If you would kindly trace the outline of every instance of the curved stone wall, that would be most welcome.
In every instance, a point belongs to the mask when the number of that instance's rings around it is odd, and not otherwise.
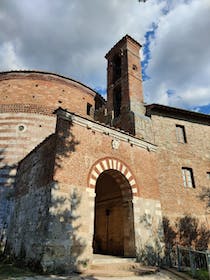
[[[88,118],[94,117],[87,114],[87,104],[90,104],[95,109],[95,99],[103,104],[103,99],[89,88],[75,81],[55,74],[42,72],[28,71],[12,71],[10,72],[4,72],[0,73],[0,91],[1,97],[0,106],[0,186],[6,182],[7,184],[12,183],[12,180],[8,181],[1,174],[5,174],[4,166],[14,165],[50,134],[55,131],[55,117],[53,112],[59,107]]]
[[[13,71],[0,73],[0,92],[1,96],[0,107],[0,187],[13,185],[16,167],[17,163],[49,135],[55,132],[55,117],[53,112],[59,107],[88,118],[91,118],[91,115],[87,115],[87,104],[91,104],[94,109],[96,96],[97,96],[97,103],[100,98],[93,90],[75,81],[55,74],[31,71]],[[103,104],[103,100],[101,97],[101,103]]]
[[[13,71],[11,72],[6,72],[0,73],[0,88],[1,98],[0,105],[22,104],[26,104],[29,108],[31,104],[32,105],[43,106],[46,108],[46,112],[42,112],[49,114],[49,108],[52,110],[61,107],[68,110],[68,111],[76,113],[83,116],[87,116],[87,102],[94,107],[95,103],[96,92],[85,86],[75,81],[58,75],[47,73],[27,71],[23,71],[17,72]]]
[[[55,131],[55,116],[51,116],[38,114],[34,113],[10,112],[0,113],[0,187],[5,186],[10,186],[14,181],[15,171],[17,163],[49,135]]]
[[[4,247],[4,238],[7,227],[10,212],[12,208],[12,201],[10,192],[14,185],[18,162],[23,158],[49,135],[55,132],[56,116],[52,113],[59,107],[88,118],[94,118],[94,111],[92,108],[87,116],[87,104],[90,104],[94,110],[96,102],[98,107],[105,102],[97,93],[82,84],[75,81],[55,74],[33,71],[12,71],[0,73],[0,94],[1,98],[0,103],[0,252],[3,245]]]

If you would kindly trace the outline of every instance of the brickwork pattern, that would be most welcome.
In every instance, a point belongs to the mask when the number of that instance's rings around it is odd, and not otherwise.
[[[201,222],[210,227],[210,216],[205,202],[201,200],[200,196],[204,187],[206,188],[210,188],[210,181],[208,178],[207,173],[210,169],[210,142],[206,140],[210,138],[210,130],[208,125],[191,122],[188,120],[183,120],[160,116],[153,115],[152,119],[155,135],[155,139],[156,143],[159,147],[158,152],[158,165],[160,196],[162,206],[163,214],[172,220],[174,220],[178,217],[189,214],[198,217]],[[182,167],[187,167],[192,168],[195,182],[195,188],[184,187],[184,184],[182,174]],[[177,138],[176,131],[176,124],[184,126],[186,133],[187,143],[180,143]]]
[[[17,164],[22,159],[48,136],[55,132],[55,115],[52,113],[60,106],[73,112],[80,114],[89,118],[93,118],[93,112],[91,116],[87,116],[87,103],[91,104],[94,109],[96,98],[97,102],[99,108],[105,101],[91,89],[75,81],[55,74],[32,71],[12,71],[0,73],[0,91],[1,95],[0,110],[0,241],[7,227],[11,204],[7,198],[10,197],[10,191],[14,186]]]
[[[8,238],[12,254],[18,257],[22,251],[26,252],[26,258],[40,261],[45,268],[51,270],[64,267],[73,269],[75,264],[90,261],[92,257],[92,246],[94,231],[95,199],[97,183],[104,174],[109,175],[119,184],[124,218],[132,216],[134,223],[136,254],[140,260],[149,254],[160,255],[162,246],[162,215],[174,221],[178,217],[189,214],[197,217],[210,228],[210,217],[204,201],[200,199],[203,187],[209,188],[210,181],[207,175],[210,170],[210,134],[208,121],[199,121],[199,115],[192,120],[190,114],[186,118],[177,114],[177,109],[168,109],[166,116],[159,111],[145,114],[139,59],[139,44],[129,36],[125,36],[111,50],[106,56],[108,60],[108,99],[106,109],[104,100],[91,89],[79,83],[55,74],[25,71],[19,72],[9,72],[0,74],[1,103],[0,108],[0,228],[4,224],[12,205],[6,204],[8,195],[6,187],[13,186],[16,174],[17,162],[21,160],[18,171],[15,207]],[[192,168],[195,181],[195,188],[187,188],[183,186],[182,167]],[[185,126],[187,143],[178,143],[176,135],[176,125]],[[114,78],[114,70],[116,59],[120,64],[121,76]],[[116,114],[116,95],[121,90],[117,106],[119,115]],[[123,237],[129,239],[129,228],[125,229]],[[91,105],[90,115],[87,115],[87,103]],[[65,108],[56,111],[57,118],[51,113],[59,107]],[[42,234],[46,225],[47,229],[46,239]],[[94,115],[96,119],[104,122],[110,126],[94,121]],[[107,176],[104,182],[113,181]],[[127,183],[127,190],[122,187],[123,183]],[[36,231],[41,224],[41,233]],[[95,103],[98,110],[94,113]],[[24,245],[24,236],[27,240]],[[39,238],[42,243],[37,243]],[[120,208],[116,208],[118,214]],[[35,209],[30,209],[30,205]]]
[[[89,174],[88,184],[90,188],[95,188],[97,179],[98,179],[99,175],[105,171],[106,170],[113,169],[118,171],[125,176],[125,177],[128,181],[131,187],[132,192],[134,196],[137,195],[137,189],[136,182],[134,178],[134,176],[131,170],[127,167],[125,163],[118,159],[112,158],[106,157],[108,158],[101,159],[96,162],[91,169],[90,176]]]

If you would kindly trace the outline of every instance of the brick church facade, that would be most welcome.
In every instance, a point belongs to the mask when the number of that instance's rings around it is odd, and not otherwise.
[[[1,147],[0,176],[0,219],[2,248],[6,244],[6,251],[14,257],[24,259],[26,263],[40,265],[44,270],[53,271],[61,269],[70,270],[79,265],[91,262],[94,253],[113,255],[143,259],[149,251],[156,255],[161,254],[163,247],[163,233],[162,218],[167,217],[173,224],[178,216],[191,215],[210,228],[210,217],[206,203],[200,198],[203,188],[210,188],[210,116],[181,109],[156,104],[146,105],[143,100],[142,81],[139,52],[141,45],[127,34],[105,55],[108,62],[107,75],[107,101],[94,91],[80,83],[55,74],[32,71],[19,71],[5,72],[0,74],[0,90],[1,94],[0,115],[0,143]]]

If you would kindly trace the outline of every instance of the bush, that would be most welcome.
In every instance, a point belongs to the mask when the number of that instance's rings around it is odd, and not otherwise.
[[[194,278],[200,280],[209,280],[209,275],[207,270],[203,269],[200,269],[196,271]],[[191,272],[189,272],[190,276],[192,276]]]

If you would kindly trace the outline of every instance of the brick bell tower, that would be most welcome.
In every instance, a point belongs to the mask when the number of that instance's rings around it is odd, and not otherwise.
[[[139,52],[141,47],[141,45],[136,41],[128,35],[126,35],[107,53],[105,57],[108,61],[107,76],[107,109],[108,117],[110,124],[114,126],[130,133],[136,136],[136,118],[141,115],[144,115],[145,111],[143,103],[142,80],[140,60]]]

